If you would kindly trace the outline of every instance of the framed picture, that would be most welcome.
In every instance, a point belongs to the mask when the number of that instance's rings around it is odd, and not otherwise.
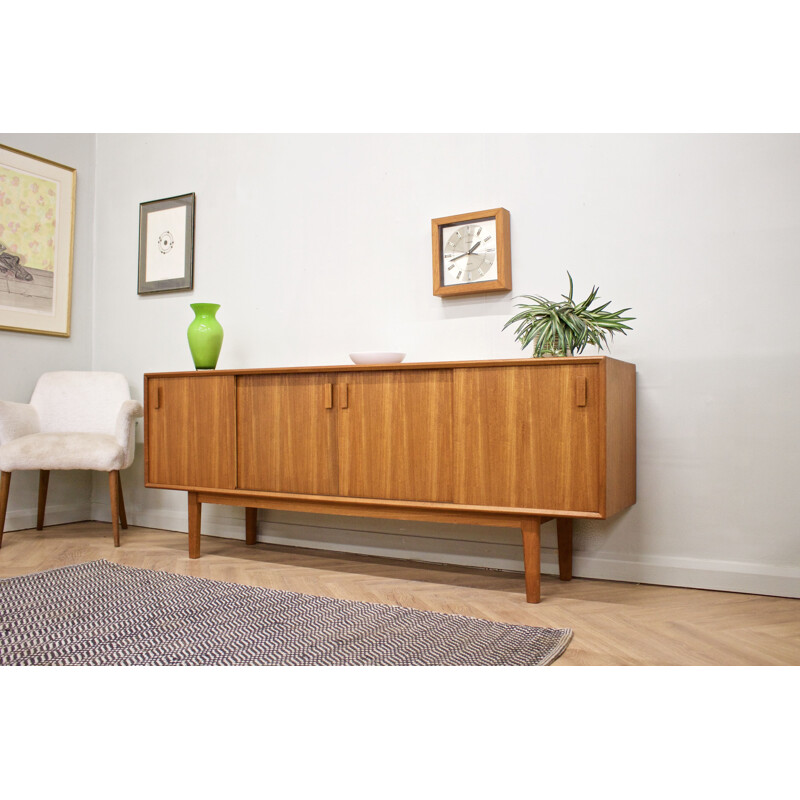
[[[510,222],[509,213],[504,207],[482,211],[456,215],[432,220],[433,274],[433,295],[445,297],[511,291]]]
[[[75,207],[76,169],[8,147],[0,145],[0,329],[66,337],[70,336],[71,292]]]
[[[195,210],[195,193],[183,195],[140,204],[139,239],[138,293],[142,294],[193,289],[193,257]]]

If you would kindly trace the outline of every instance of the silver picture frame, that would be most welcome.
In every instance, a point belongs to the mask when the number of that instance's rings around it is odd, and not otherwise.
[[[144,294],[191,290],[193,286],[193,270],[195,215],[195,193],[182,195],[140,203],[139,231],[138,295]]]

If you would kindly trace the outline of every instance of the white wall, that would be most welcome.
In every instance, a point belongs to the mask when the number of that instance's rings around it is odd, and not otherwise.
[[[92,368],[92,336],[95,174],[95,134],[58,134],[0,133],[0,144],[77,169],[72,289],[71,334],[68,338],[0,330],[0,398],[17,402],[27,402],[41,372],[63,369],[79,370]],[[52,473],[49,485],[46,524],[85,520],[91,513],[92,482],[85,472]],[[35,526],[38,491],[38,472],[20,472],[13,474],[6,520],[6,530],[26,529]]]
[[[610,521],[576,523],[576,575],[800,596],[800,502],[792,484],[800,471],[800,353],[792,304],[800,289],[800,136],[788,135],[98,135],[96,141],[94,368],[123,370],[140,399],[144,372],[193,368],[185,336],[192,301],[218,301],[225,337],[219,368],[347,363],[347,353],[360,349],[403,349],[409,361],[514,357],[520,354],[504,322],[512,313],[514,293],[557,295],[566,289],[566,269],[574,276],[579,294],[599,283],[601,297],[634,309],[634,333],[615,341],[612,355],[638,364],[638,503]],[[521,546],[513,531],[261,512],[261,539],[522,570]],[[431,295],[430,218],[498,206],[511,211],[513,292],[511,296],[442,300]],[[193,191],[198,195],[194,292],[138,297],[136,287],[139,202]],[[124,480],[129,517],[134,523],[186,530],[185,495],[143,488],[142,448]],[[243,511],[207,506],[204,532],[243,537]],[[95,483],[95,518],[108,518],[105,481]],[[545,551],[545,570],[556,572],[554,552]],[[547,532],[544,545],[554,547],[554,533]]]

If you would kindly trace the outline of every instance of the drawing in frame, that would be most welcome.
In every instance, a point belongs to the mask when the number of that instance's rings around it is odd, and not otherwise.
[[[193,289],[193,264],[195,209],[195,193],[140,203],[139,239],[138,295],[145,294]]]
[[[66,337],[70,336],[72,274],[76,186],[76,169],[4,145],[0,145],[0,329],[13,331]]]

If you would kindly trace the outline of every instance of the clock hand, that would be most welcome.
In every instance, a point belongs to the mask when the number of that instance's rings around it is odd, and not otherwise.
[[[464,257],[472,254],[482,242],[479,241],[467,252],[455,257],[450,260],[450,263],[454,262],[454,261]]]

